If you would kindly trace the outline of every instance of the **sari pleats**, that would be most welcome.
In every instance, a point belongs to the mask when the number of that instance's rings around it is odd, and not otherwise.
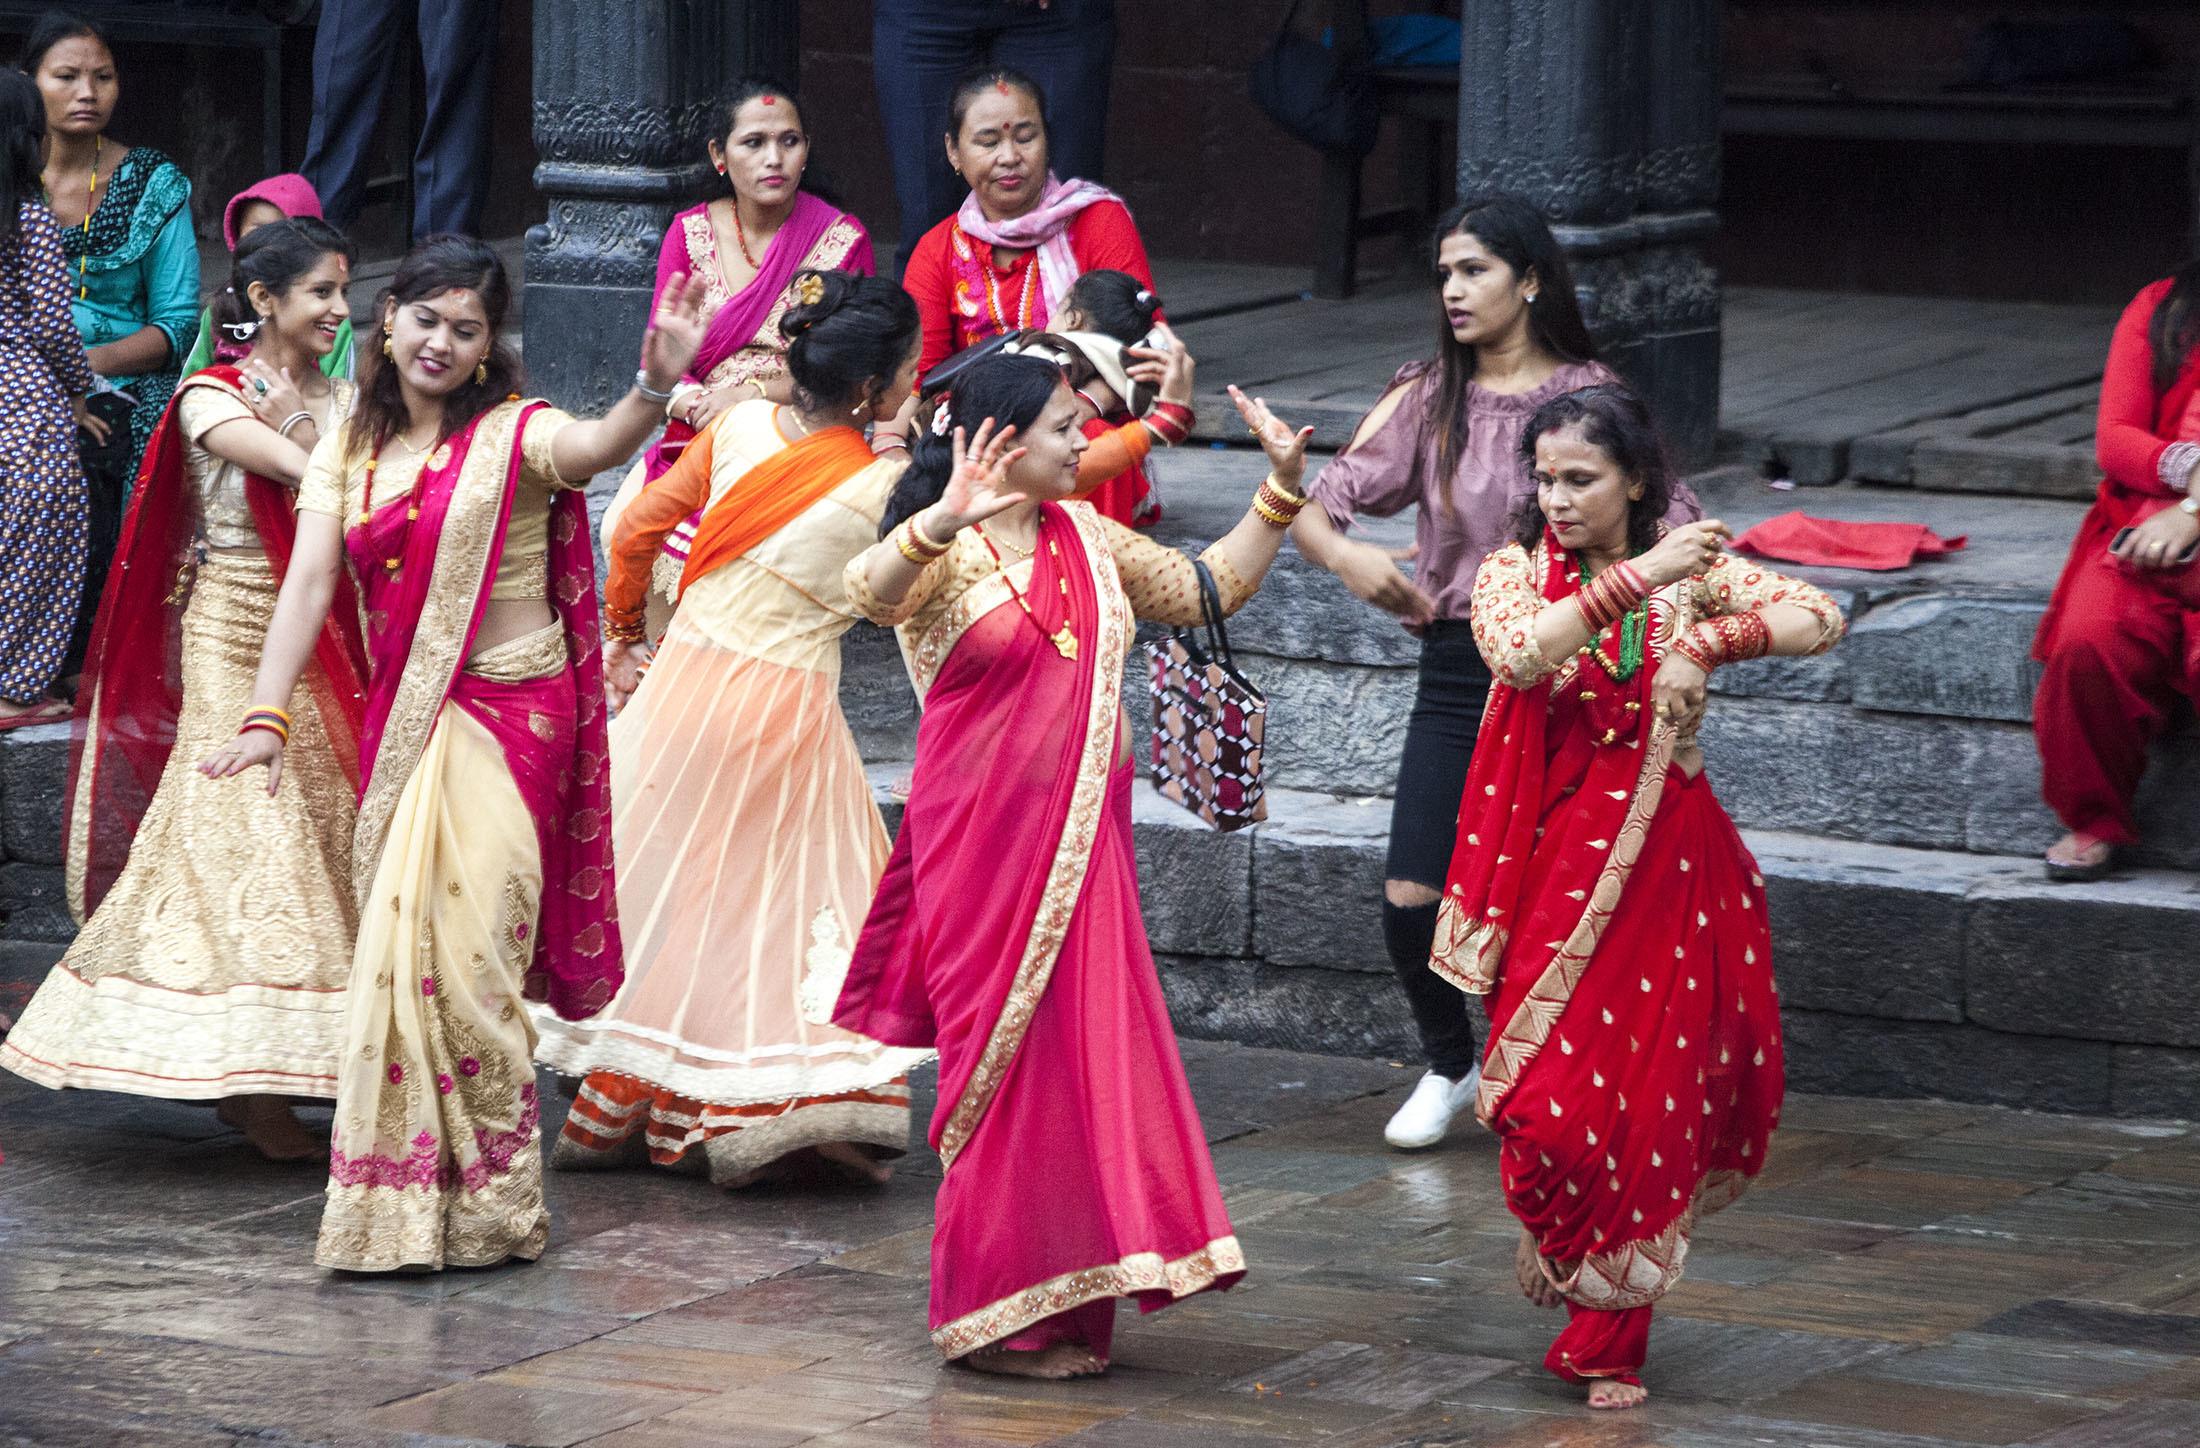
[[[934,1342],[950,1358],[1001,1341],[1020,1351],[1073,1340],[1105,1356],[1112,1331],[1114,1297],[1130,1297],[1148,1312],[1198,1291],[1231,1287],[1246,1266],[1223,1204],[1156,975],[1139,910],[1130,814],[1131,768],[1115,771],[1085,882],[1049,984],[1005,1078],[975,1132],[944,1177],[936,1206],[931,1309]],[[943,1039],[943,1079],[950,1047]]]
[[[513,690],[468,676],[443,711],[393,814],[387,844],[365,901],[347,1015],[330,1176],[316,1259],[322,1266],[359,1271],[478,1265],[539,1256],[547,1240],[532,1052],[534,1033],[520,998],[532,955],[543,879],[537,827],[499,741],[474,710],[512,708],[500,695]]]
[[[553,1155],[556,1166],[614,1165],[639,1154],[668,1167],[696,1151],[714,1179],[727,1180],[802,1148],[845,1140],[897,1155],[908,1146],[907,1071],[927,1053],[890,1047],[827,1023],[889,846],[829,671],[781,664],[721,646],[683,617],[675,619],[641,688],[611,726],[612,822],[628,976],[613,1004],[587,1021],[541,1020],[540,1060],[586,1081]]]
[[[1762,878],[1707,780],[1673,767],[1632,877],[1593,960],[1552,1032],[1505,1099],[1495,1120],[1507,1204],[1536,1238],[1546,1269],[1567,1294],[1571,1320],[1549,1354],[1552,1370],[1568,1377],[1625,1376],[1640,1368],[1647,1345],[1649,1307],[1680,1275],[1695,1218],[1728,1204],[1761,1167],[1782,1099],[1783,1067]],[[1521,1005],[1531,982],[1508,971],[1493,1002],[1492,1020],[1502,1023]],[[1546,815],[1547,838],[1565,839],[1573,794]]]

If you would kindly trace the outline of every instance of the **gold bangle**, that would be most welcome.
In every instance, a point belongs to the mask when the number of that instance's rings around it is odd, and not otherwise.
[[[895,545],[903,557],[919,568],[924,568],[947,552],[952,544],[935,543],[923,533],[915,518],[911,517],[892,533]]]
[[[1251,509],[1263,522],[1280,529],[1288,529],[1295,520],[1296,513],[1286,513],[1273,509],[1264,499],[1256,497]]]

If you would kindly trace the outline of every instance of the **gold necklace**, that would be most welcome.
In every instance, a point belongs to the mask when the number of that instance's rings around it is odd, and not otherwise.
[[[1066,579],[1061,570],[1059,548],[1050,542],[1048,548],[1057,568],[1057,582],[1063,599],[1064,621],[1057,629],[1050,631],[1040,622],[1025,595],[1008,575],[1009,565],[994,546],[994,541],[981,525],[972,526],[996,562],[997,569],[1023,613],[1066,661],[1075,661],[1078,654],[1078,642],[1068,619],[1070,602]],[[1035,556],[1037,543],[1035,538],[1033,550],[1024,557]]]

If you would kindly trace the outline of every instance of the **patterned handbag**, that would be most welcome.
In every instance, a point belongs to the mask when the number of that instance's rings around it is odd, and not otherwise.
[[[1204,647],[1198,630],[1177,630],[1166,638],[1146,643],[1154,708],[1152,761],[1156,791],[1187,808],[1219,831],[1231,831],[1267,818],[1262,760],[1267,701],[1264,694],[1238,671],[1228,646],[1218,592],[1209,569],[1195,559],[1205,625]]]

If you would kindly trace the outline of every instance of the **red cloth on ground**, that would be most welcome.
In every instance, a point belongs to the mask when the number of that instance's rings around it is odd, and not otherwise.
[[[1939,557],[1967,546],[1966,536],[1944,539],[1922,524],[1899,522],[1855,522],[1812,517],[1798,510],[1762,522],[1733,539],[1732,548],[1740,552],[1807,565],[1879,571],[1907,568],[1920,558]]]
[[[2194,350],[2166,391],[2155,392],[2149,324],[2172,284],[2165,278],[2139,291],[2114,330],[2103,378],[2096,432],[2097,456],[2104,472],[2098,495],[2082,523],[2035,639],[2032,655],[2046,665],[2034,704],[2035,733],[2043,764],[2043,794],[2066,828],[2118,845],[2138,838],[2132,802],[2151,745],[2167,724],[2179,694],[2200,703],[2200,567],[2152,573],[2130,567],[2107,553],[2117,533],[2174,504],[2179,495],[2158,478],[2159,459],[2200,397],[2200,349]]]
[[[938,223],[917,243],[904,272],[901,283],[917,303],[923,323],[919,371],[920,378],[945,359],[1000,330],[982,310],[977,318],[967,318],[957,310],[949,251],[956,221],[952,216]],[[1118,202],[1100,201],[1081,211],[1066,229],[1080,271],[1114,269],[1128,272],[1151,289],[1152,272],[1143,243],[1129,211]],[[1004,299],[1022,296],[1028,271],[1036,262],[1036,252],[1025,252],[1006,273],[999,273],[998,291]],[[969,243],[990,265],[991,247],[973,237]]]

